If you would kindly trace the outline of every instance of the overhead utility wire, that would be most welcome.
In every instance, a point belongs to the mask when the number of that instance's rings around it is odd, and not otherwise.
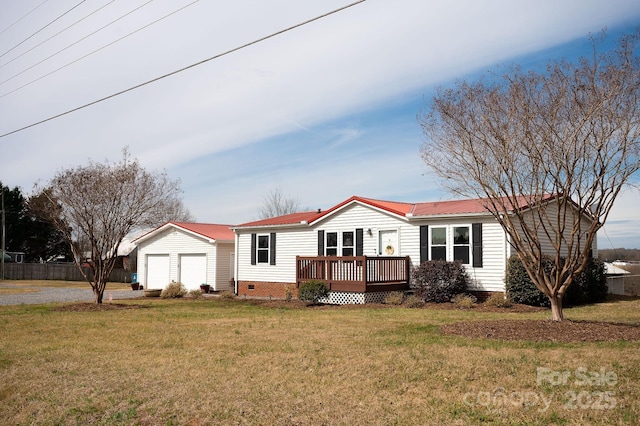
[[[352,3],[316,17],[266,36],[203,60],[139,84],[83,105],[64,112],[32,124],[23,127],[1,135],[0,139],[10,135],[61,117],[96,104],[134,90],[147,85],[179,73],[240,50],[303,26],[326,17],[342,11],[349,8],[366,1],[367,0],[360,0]]]
[[[45,43],[86,19],[95,14],[109,5],[116,1],[114,0],[110,0],[110,1],[92,12],[63,29],[57,33],[49,37],[38,44],[32,47],[26,51],[0,66],[0,69],[11,63]]]
[[[12,51],[24,43],[55,22],[66,15],[86,1],[87,0],[82,0],[77,4],[70,9],[65,12],[61,15],[56,18],[52,21],[47,24],[25,39],[23,40],[7,51],[0,55],[0,57],[3,57],[8,53]]]
[[[49,0],[45,0],[24,15],[8,26],[1,31],[0,30],[0,34],[2,34],[14,26],[36,10],[47,2]]]
[[[10,91],[0,95],[0,99],[5,97],[44,78],[57,72],[110,46],[117,43],[130,36],[159,22],[188,7],[199,1],[200,0],[194,0],[194,1],[144,26],[139,28],[134,31],[101,47],[78,58],[54,70],[16,88]],[[4,81],[0,82],[1,85],[17,76],[17,75]],[[154,0],[150,0],[141,6],[142,7]],[[37,65],[36,64],[29,68],[30,69]]]
[[[101,31],[140,9],[145,6],[153,2],[155,0],[148,0],[147,2],[137,7],[96,30],[79,39],[45,58],[21,71],[14,75],[0,82],[0,86],[19,76],[57,55],[79,43]],[[34,82],[40,79],[38,79],[31,81]],[[133,34],[132,32],[126,36]],[[1,96],[4,97],[6,94]]]
[[[163,16],[148,24],[133,31],[128,34],[123,36],[118,39],[106,44],[103,46],[60,67],[41,76],[10,91],[0,95],[0,99],[28,86],[63,69],[92,55],[133,35],[167,18],[196,3],[201,0],[195,0],[190,3]],[[6,80],[0,83],[1,86],[9,80]],[[139,7],[145,6],[143,5]]]

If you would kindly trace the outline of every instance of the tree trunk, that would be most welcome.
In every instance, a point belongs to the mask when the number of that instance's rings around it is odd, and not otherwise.
[[[563,321],[563,317],[562,298],[564,298],[560,295],[553,296],[549,296],[549,297],[551,303],[552,321]]]
[[[95,303],[98,304],[102,304],[103,300],[103,296],[104,290],[101,290],[97,288],[94,288]]]

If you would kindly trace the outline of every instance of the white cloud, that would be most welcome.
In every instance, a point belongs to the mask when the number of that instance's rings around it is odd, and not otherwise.
[[[164,168],[183,181],[186,202],[201,220],[248,221],[263,193],[276,186],[299,197],[311,207],[327,207],[351,195],[395,197],[436,195],[433,181],[418,176],[423,172],[417,152],[421,139],[415,122],[416,100],[438,85],[519,57],[585,37],[587,33],[637,22],[640,6],[634,0],[486,1],[428,2],[421,0],[369,0],[347,10],[102,103],[1,140],[0,170],[3,183],[28,189],[36,179],[49,179],[59,168],[107,159],[117,160],[124,145],[149,168]],[[7,132],[188,65],[347,4],[343,1],[301,2],[292,0],[254,1],[244,0],[226,3],[201,1],[169,18],[13,94],[0,99],[0,133]],[[189,3],[164,0],[155,3],[17,79],[21,84]],[[116,3],[59,38],[60,44],[45,45],[0,70],[0,81],[76,39],[144,1]],[[6,32],[0,42],[0,54],[65,9],[61,2],[49,2],[23,23]],[[0,1],[0,30],[33,7],[29,2]],[[61,28],[96,7],[86,4],[57,26]],[[0,95],[15,85],[0,85]]]

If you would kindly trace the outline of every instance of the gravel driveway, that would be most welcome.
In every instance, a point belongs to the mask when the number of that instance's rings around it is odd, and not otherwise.
[[[17,294],[4,294],[0,295],[0,305],[39,304],[59,302],[94,302],[94,297],[93,292],[90,288],[86,289],[66,288],[38,287],[27,287],[31,290],[38,290]],[[114,300],[119,299],[129,299],[144,296],[143,290],[134,291],[132,290],[117,290],[111,291],[107,288],[104,293],[104,302],[107,302],[111,295]],[[0,288],[16,288],[25,289],[25,287],[5,284],[0,284]]]

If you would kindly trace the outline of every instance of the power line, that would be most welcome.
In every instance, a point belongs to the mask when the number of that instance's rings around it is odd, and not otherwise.
[[[61,117],[107,100],[118,96],[174,75],[219,58],[251,46],[316,21],[350,8],[358,4],[365,2],[367,0],[360,0],[318,16],[255,40],[240,46],[215,55],[177,70],[171,72],[123,90],[75,108],[69,110],[4,134],[0,135],[0,139],[10,135]]]
[[[47,2],[49,0],[45,0],[24,15],[8,26],[1,31],[0,30],[0,34],[2,34],[14,26],[36,10]]]
[[[147,2],[137,7],[112,21],[98,29],[92,32],[61,49],[36,63],[32,65],[12,76],[0,82],[0,86],[32,69],[42,63],[46,61],[79,43],[101,31],[142,8],[153,2],[155,0],[148,0]],[[74,61],[62,67],[63,68],[70,64],[76,62]],[[37,79],[27,84],[28,85],[40,79]],[[137,30],[127,35],[128,36],[138,31]],[[99,50],[111,44],[108,44],[97,50]],[[0,96],[0,98],[3,97],[9,93]],[[91,54],[96,52],[97,51],[91,52]],[[83,58],[87,56],[86,54]],[[191,4],[195,3],[195,1],[192,3]],[[116,40],[120,41],[121,39]]]
[[[190,3],[164,16],[117,39],[66,64],[20,86],[10,91],[0,95],[0,99],[5,97],[15,92],[55,73],[110,46],[119,42],[130,36],[155,24],[192,5],[200,0],[195,0]],[[129,14],[155,0],[149,0],[148,2],[128,13]],[[18,74],[4,81],[0,82],[0,86],[18,75],[22,74],[22,72]],[[24,72],[39,64],[36,64],[24,71]],[[91,34],[85,37],[85,38],[89,37]],[[56,54],[49,56],[55,56],[58,52]],[[76,42],[82,41],[82,39]]]
[[[14,46],[7,51],[0,55],[0,57],[4,57],[6,54],[10,52],[24,43],[55,22],[66,15],[86,1],[87,0],[82,0],[77,4],[70,9],[65,12],[64,13],[48,23],[44,26],[31,35]]]
[[[16,57],[0,66],[0,69],[20,58],[38,47],[59,35],[74,26],[98,12],[114,2],[116,0],[110,0],[110,1],[92,12],[63,29],[57,33],[49,37]]]

